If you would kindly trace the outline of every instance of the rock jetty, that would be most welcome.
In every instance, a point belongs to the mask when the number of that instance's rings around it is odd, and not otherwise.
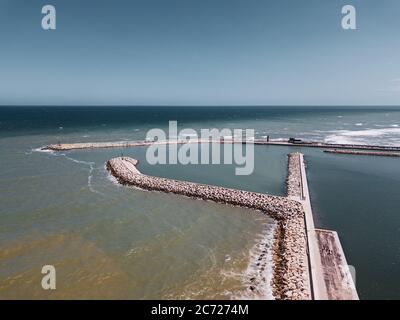
[[[306,300],[311,299],[310,284],[310,275],[308,269],[307,242],[304,216],[304,212],[302,208],[301,214],[294,215],[290,218],[279,222],[275,232],[274,263],[274,278],[273,284],[274,296],[281,299],[296,300]],[[300,153],[292,153],[288,155],[288,173],[286,181],[286,193],[288,197],[295,197],[300,199],[302,194],[300,160]]]
[[[86,149],[109,148],[121,148],[134,147],[147,146],[152,144],[150,142],[142,141],[132,141],[128,142],[122,141],[120,142],[99,142],[77,143],[63,143],[53,144],[43,147],[42,146],[42,150],[63,151],[75,150]]]
[[[128,141],[106,142],[96,142],[74,143],[60,143],[48,145],[41,148],[42,150],[63,151],[78,149],[112,148],[123,148],[134,147],[149,146],[155,144],[165,145],[172,144],[203,143],[218,143],[222,144],[227,143],[248,143],[258,145],[286,146],[293,147],[321,148],[326,149],[362,150],[373,151],[400,152],[400,146],[390,146],[368,145],[344,144],[336,144],[312,141],[290,142],[290,140],[286,141],[278,140],[260,139],[258,138],[246,140],[239,139],[233,140],[221,138],[216,140],[203,139],[195,139],[188,141],[184,139],[180,140],[172,140],[156,141],[144,140]]]
[[[136,160],[126,157],[111,158],[107,163],[107,168],[118,180],[121,184],[132,185],[147,190],[178,194],[200,199],[249,208],[262,211],[266,213],[277,220],[288,219],[302,213],[302,208],[301,204],[285,197],[272,196],[264,194],[245,191],[184,181],[163,178],[139,174],[132,172],[126,164],[126,161],[130,163]]]
[[[300,198],[302,195],[301,176],[301,172],[300,163],[301,160],[298,153],[290,153],[288,156],[288,172],[286,182],[286,194],[289,198],[290,197]]]
[[[221,187],[150,176],[142,174],[136,169],[131,168],[137,165],[137,160],[126,157],[119,157],[108,160],[106,167],[121,184],[130,185],[147,190],[178,194],[200,199],[258,210],[274,218],[277,222],[273,252],[274,270],[272,285],[274,297],[278,299],[310,299],[308,280],[307,258],[304,221],[304,210],[301,203],[286,197],[281,197]],[[300,171],[297,172],[295,156],[293,156],[293,162],[289,161],[289,167],[287,183],[289,189],[301,179],[296,177]]]
[[[183,144],[192,143],[218,143],[222,144],[227,143],[242,143],[242,141],[236,140],[209,140],[193,139],[189,141],[182,139],[180,140],[172,140],[156,141],[144,140],[128,141],[106,142],[97,142],[75,143],[64,143],[52,144],[42,147],[41,150],[64,151],[75,150],[90,149],[113,148],[127,148],[148,146],[155,145]]]
[[[335,149],[333,150],[324,150],[325,153],[342,154],[353,155],[357,155],[376,156],[397,157],[400,157],[400,153],[398,152],[383,152],[363,151],[359,151],[343,150],[339,150]]]

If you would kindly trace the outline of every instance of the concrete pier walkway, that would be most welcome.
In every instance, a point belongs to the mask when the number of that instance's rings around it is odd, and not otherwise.
[[[302,203],[305,214],[305,223],[307,238],[310,276],[313,299],[318,300],[358,300],[357,292],[348,267],[344,253],[337,234],[335,231],[315,229],[306,173],[304,158],[303,154],[298,153],[296,154],[291,154],[294,159],[292,159],[293,167],[298,160],[300,183],[298,190],[290,194],[289,197]]]
[[[327,295],[327,299],[332,300],[358,300],[359,298],[342,248],[337,232],[329,230],[315,229],[315,231],[319,245],[319,249],[323,270],[323,277]]]
[[[288,196],[292,199],[300,202],[303,206],[305,214],[304,218],[307,238],[308,252],[308,260],[310,276],[312,296],[314,300],[327,300],[328,297],[324,283],[323,274],[323,269],[319,251],[319,247],[316,235],[309,193],[303,153],[292,154],[292,166],[296,166],[299,168],[295,171],[299,175],[298,179],[299,183],[297,192],[293,192]]]

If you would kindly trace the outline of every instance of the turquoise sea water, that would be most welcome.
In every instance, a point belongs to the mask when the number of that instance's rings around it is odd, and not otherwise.
[[[257,253],[259,239],[270,239],[274,221],[256,212],[172,195],[146,192],[117,185],[104,169],[105,160],[122,153],[140,159],[140,169],[143,173],[279,195],[283,195],[286,172],[286,154],[296,150],[305,153],[313,208],[317,226],[338,231],[348,262],[356,267],[357,287],[361,298],[400,298],[398,287],[400,283],[400,223],[398,211],[400,203],[400,167],[398,158],[358,157],[324,154],[321,150],[265,146],[255,147],[255,173],[245,177],[236,176],[232,165],[148,165],[145,159],[146,148],[88,150],[51,153],[36,152],[37,147],[58,142],[115,141],[145,138],[146,132],[153,127],[167,129],[169,120],[178,120],[178,128],[253,128],[259,138],[268,135],[274,138],[298,137],[330,142],[400,145],[400,109],[370,110],[342,108],[172,108],[80,107],[10,108],[0,108],[0,157],[2,168],[0,175],[0,298],[225,298],[248,297],[270,298],[270,288],[266,287],[256,295],[248,290],[249,280],[254,273],[251,257]],[[41,266],[52,263],[57,269],[57,291],[49,293],[40,288]]]

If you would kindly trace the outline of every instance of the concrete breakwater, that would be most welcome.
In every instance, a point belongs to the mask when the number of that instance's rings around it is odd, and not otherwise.
[[[305,236],[307,244],[307,250],[306,255],[300,255],[300,257],[308,257],[307,261],[302,260],[301,264],[308,265],[309,282],[313,299],[320,300],[333,299],[337,300],[358,299],[357,291],[353,282],[339,238],[335,231],[316,229],[314,224],[305,166],[305,162],[301,153],[291,153],[289,157],[288,165],[287,194],[290,199],[299,201],[303,206],[305,215],[303,221],[293,219],[289,220],[291,224],[296,223],[297,232]]]
[[[310,299],[310,293],[307,264],[306,242],[304,232],[304,211],[301,203],[287,198],[221,187],[150,176],[142,174],[136,169],[132,171],[132,166],[136,165],[136,160],[125,157],[120,157],[109,160],[106,165],[111,174],[122,184],[135,186],[142,189],[184,195],[190,197],[258,210],[276,219],[277,225],[274,237],[273,255],[274,267],[272,283],[273,294],[276,299]],[[250,290],[256,290],[258,279],[254,279]],[[289,168],[289,176],[295,175],[296,171]],[[258,264],[262,269],[262,253]],[[292,176],[290,181],[297,181]]]
[[[53,144],[40,148],[43,150],[64,151],[78,149],[112,148],[124,148],[133,147],[148,146],[156,144],[161,145],[195,143],[243,143],[241,144],[248,143],[258,145],[287,146],[292,147],[322,148],[323,149],[348,149],[374,151],[400,152],[400,147],[394,146],[361,145],[345,144],[333,144],[321,142],[305,141],[293,143],[288,141],[274,140],[259,139],[243,140],[239,138],[233,139],[226,139],[222,138],[220,139],[206,139],[176,140],[154,141],[141,140],[135,141],[103,142],[71,143],[63,143]]]
[[[363,151],[359,151],[343,150],[339,150],[333,149],[335,150],[324,150],[325,153],[339,154],[356,155],[376,156],[396,157],[400,157],[400,153],[392,152],[383,152]]]

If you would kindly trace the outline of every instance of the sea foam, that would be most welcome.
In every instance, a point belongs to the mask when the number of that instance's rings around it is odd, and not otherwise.
[[[354,131],[348,130],[338,130],[331,134],[325,137],[324,142],[328,143],[351,144],[381,144],[383,143],[387,145],[400,145],[400,128],[396,127],[392,127],[390,128],[375,129],[355,130]]]

